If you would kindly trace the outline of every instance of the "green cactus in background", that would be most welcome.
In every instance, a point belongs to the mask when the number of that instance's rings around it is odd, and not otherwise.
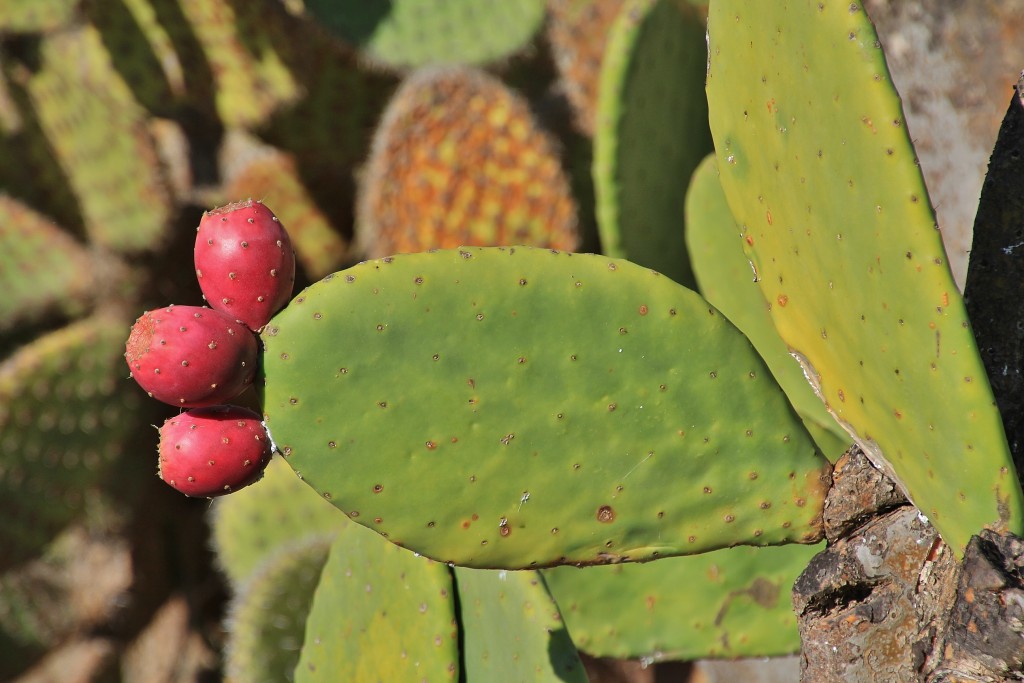
[[[706,67],[705,27],[696,9],[676,0],[632,0],[625,2],[611,31],[601,69],[595,126],[593,171],[598,223],[604,254],[625,258],[654,269],[689,287],[694,283],[684,237],[684,201],[687,179],[711,148],[706,101],[699,93]]]
[[[444,64],[482,64],[502,59],[525,47],[541,26],[544,16],[544,0],[506,0],[498,4],[483,0],[396,0],[386,3],[339,3],[328,0],[305,0],[307,10],[346,42],[360,47],[367,61],[375,66],[397,69]]]

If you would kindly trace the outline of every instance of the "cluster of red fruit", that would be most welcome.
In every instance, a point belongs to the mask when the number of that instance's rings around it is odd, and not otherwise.
[[[273,446],[259,415],[245,408],[222,404],[237,396],[254,381],[259,347],[257,333],[290,298],[294,284],[295,258],[288,234],[273,213],[259,201],[249,200],[232,204],[204,213],[199,226],[194,250],[195,268],[201,290],[210,307],[173,306],[145,312],[133,325],[124,353],[133,378],[152,398],[190,410],[166,421],[160,430],[159,475],[163,480],[186,495],[210,497],[236,490],[258,480],[271,457]]]

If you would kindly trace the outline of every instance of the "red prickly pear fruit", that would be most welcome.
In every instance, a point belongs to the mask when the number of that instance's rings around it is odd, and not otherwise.
[[[198,229],[194,253],[195,268],[200,287],[209,305],[238,319],[255,331],[260,330],[290,299],[295,279],[295,258],[289,236],[274,214],[262,202],[250,200],[230,204],[204,213]]]
[[[214,497],[235,491],[257,481],[272,457],[271,441],[257,413],[241,407],[226,404],[190,410],[167,420],[160,429],[158,473],[162,480],[185,495],[193,497]]]
[[[145,312],[134,324],[126,344],[125,358],[133,377],[150,396],[171,405],[186,407],[208,406],[224,402],[238,395],[254,380],[259,343],[252,331],[225,313],[208,308],[189,306],[170,306]]]

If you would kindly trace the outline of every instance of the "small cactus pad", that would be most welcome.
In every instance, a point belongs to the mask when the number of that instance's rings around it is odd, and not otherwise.
[[[769,367],[823,453],[834,463],[847,449],[853,441],[827,411],[807,380],[799,363],[791,355],[776,331],[761,291],[754,279],[752,267],[743,252],[741,232],[730,211],[719,180],[713,153],[705,159],[693,175],[686,199],[687,242],[701,294],[745,334]]]
[[[103,312],[32,341],[0,364],[0,515],[5,521],[0,528],[0,570],[30,558],[60,530],[83,511],[84,501],[99,488],[123,452],[140,403],[137,392],[119,390],[118,376],[124,374],[117,349],[125,321],[115,314]]]
[[[945,540],[959,555],[971,536],[987,526],[1024,534],[1024,502],[992,393],[978,354],[962,300],[952,278],[900,103],[877,36],[861,4],[854,2],[783,3],[734,0],[712,4],[709,17],[710,58],[707,89],[721,181],[733,214],[744,230],[745,249],[753,264],[777,329],[794,354],[799,354],[828,408],[939,530]]]
[[[470,248],[397,256],[360,264],[309,287],[266,326],[260,390],[268,428],[292,467],[313,487],[358,522],[419,553],[459,565],[510,569],[566,563],[605,563],[701,552],[729,545],[817,541],[829,469],[749,342],[702,298],[657,273],[618,259],[537,249]]]
[[[236,591],[228,610],[229,639],[226,648],[226,680],[238,683],[277,683],[294,680],[294,674],[304,639],[305,626],[315,592],[331,546],[332,535],[312,535],[292,542],[279,548],[262,562],[257,572]]]
[[[270,440],[257,413],[239,406],[222,405],[190,410],[168,419],[160,429],[159,456],[159,477],[180,492],[193,497],[212,497],[226,494],[243,488],[253,483],[261,476],[272,455]]]
[[[0,5],[0,33],[32,33],[50,31],[70,23],[75,13],[79,0],[4,0]]]
[[[82,312],[90,298],[90,294],[95,284],[91,260],[84,246],[54,224],[51,220],[5,194],[0,194],[0,289],[4,294],[0,301],[0,331],[10,330],[27,322],[35,322],[53,313],[73,314]]]
[[[40,50],[41,68],[28,80],[27,87],[40,124],[80,205],[89,237],[96,245],[129,252],[155,247],[165,232],[170,211],[170,199],[152,138],[145,124],[144,112],[114,69],[97,30],[86,24],[82,28],[54,33],[43,40]]]
[[[501,59],[523,48],[540,28],[544,18],[544,0],[503,0],[497,3],[492,0],[395,0],[385,3],[339,3],[332,0],[305,0],[305,9],[346,42],[362,48],[366,58],[375,65],[399,69],[435,64],[483,64]]]
[[[195,407],[214,405],[232,399],[250,385],[254,377],[257,354],[257,342],[253,333],[244,325],[222,312],[202,307],[174,305],[146,312],[135,321],[126,344],[125,359],[134,379],[153,398],[174,406]]]
[[[200,287],[209,306],[245,323],[251,330],[258,330],[291,298],[295,277],[295,256],[288,233],[271,210],[261,202],[249,199],[204,212],[197,232],[194,250],[194,262]]]
[[[529,245],[571,250],[578,244],[576,206],[552,139],[536,124],[527,103],[496,79],[480,71],[467,68],[437,68],[420,71],[405,82],[388,107],[376,136],[360,191],[359,226],[371,257],[467,245]]]
[[[258,567],[267,556],[283,546],[305,536],[331,534],[349,523],[347,516],[319,496],[299,480],[281,458],[273,458],[265,470],[263,478],[242,490],[218,499],[213,506],[211,525],[218,563],[236,588]]]
[[[707,120],[707,104],[701,92],[706,69],[706,41],[704,24],[695,9],[677,0],[629,0],[621,11],[609,37],[600,79],[593,171],[597,202],[597,218],[604,253],[630,260],[663,273],[685,285],[692,285],[693,278],[684,238],[684,201],[686,184],[691,173],[712,147]]]
[[[546,34],[560,78],[560,88],[573,108],[576,126],[587,135],[593,137],[595,129],[595,114],[601,66],[610,30],[625,0],[549,0]]]
[[[532,571],[518,572],[456,568],[454,572],[459,598],[465,680],[495,683],[522,683],[528,681],[559,683],[586,683],[587,679],[582,662],[540,574]]]
[[[800,644],[796,618],[789,599],[794,581],[823,546],[787,545],[767,548],[735,547],[690,557],[670,558],[658,562],[578,569],[564,566],[542,572],[578,647],[594,657],[643,658],[649,661],[772,656],[798,652]]]
[[[296,683],[312,683],[346,681],[436,681],[454,683],[459,680],[460,655],[453,580],[449,568],[387,543],[358,525],[350,525],[338,533],[321,576],[306,625],[306,634],[295,676]]]

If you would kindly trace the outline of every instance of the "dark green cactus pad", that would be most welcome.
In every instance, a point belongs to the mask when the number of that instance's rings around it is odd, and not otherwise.
[[[683,284],[692,285],[693,278],[684,238],[684,195],[689,176],[712,147],[707,120],[707,104],[701,92],[706,68],[705,27],[696,10],[680,0],[631,0],[625,4],[610,34],[601,72],[597,108],[593,171],[597,202],[597,215],[603,253],[626,258],[665,274]]]
[[[554,139],[539,126],[526,101],[495,78],[479,70],[466,67],[424,68],[408,78],[392,99],[378,129],[359,191],[359,231],[367,252],[374,257],[467,245],[527,245],[573,250],[578,244],[576,205]]]
[[[319,497],[294,476],[290,468],[279,458],[273,458],[260,481],[230,495],[216,499],[212,508],[212,535],[219,565],[235,586],[241,585],[263,561],[281,547],[311,534],[318,535],[331,534],[349,523],[346,516],[337,509]]]
[[[258,384],[269,429],[291,465],[313,487],[358,522],[421,554],[458,565],[505,568],[614,562],[702,552],[730,545],[818,541],[829,468],[749,342],[702,298],[657,273],[617,259],[537,249],[469,248],[398,256],[360,264],[308,288],[271,321],[263,333],[265,348]]]
[[[357,525],[351,525],[337,535],[314,596],[312,608],[306,623],[305,639],[294,680],[300,683],[348,681],[459,681],[460,652],[452,575],[448,568],[385,542]]]
[[[49,219],[9,196],[0,194],[0,288],[5,294],[0,300],[0,333],[28,323],[38,322],[54,313],[72,316],[83,313],[90,299],[94,281],[93,264],[85,248]]]
[[[333,535],[314,535],[279,547],[263,561],[253,575],[236,592],[229,608],[228,625],[229,638],[226,648],[226,680],[241,683],[276,683],[293,680],[304,638],[306,621],[331,545]]]
[[[587,679],[582,663],[563,622],[557,606],[548,591],[540,574],[532,571],[513,572],[456,568],[454,572],[459,598],[465,680],[495,683],[525,683],[529,681],[571,682],[586,683]]]
[[[97,31],[88,25],[76,29],[57,33],[45,39],[41,47],[41,68],[29,79],[27,87],[40,124],[80,205],[88,234],[94,244],[121,251],[132,252],[156,246],[165,231],[170,211],[170,200],[152,139],[146,127],[144,113],[114,69]]]
[[[369,62],[376,66],[398,69],[440,64],[483,64],[500,60],[524,48],[540,28],[544,18],[544,0],[507,0],[497,3],[487,0],[395,0],[385,3],[339,3],[332,0],[305,0],[306,10],[345,41],[360,48]]]
[[[734,547],[690,557],[670,558],[658,562],[578,569],[564,566],[542,572],[578,648],[595,657],[640,658],[648,661],[773,656],[798,652],[800,641],[790,596],[794,581],[823,546],[790,545],[766,548]]]
[[[0,514],[7,521],[0,529],[0,569],[12,566],[36,554],[61,529],[83,512],[85,501],[98,492],[113,463],[120,457],[138,407],[137,394],[117,379],[124,376],[123,343],[129,324],[117,315],[101,313],[33,341],[0,364]]]
[[[713,153],[705,158],[692,177],[686,200],[687,243],[701,294],[745,334],[769,367],[823,453],[834,463],[848,448],[853,440],[829,414],[804,375],[801,366],[791,355],[775,329],[764,298],[754,279],[753,270],[742,249],[742,232],[731,213],[719,180]]]
[[[933,523],[958,555],[972,535],[986,527],[1024,533],[1021,492],[989,385],[970,330],[965,307],[952,278],[900,104],[873,27],[858,2],[799,3],[736,1],[713,4],[709,13],[710,59],[707,92],[722,184],[745,241],[776,327],[787,345],[801,355],[827,406]]]

